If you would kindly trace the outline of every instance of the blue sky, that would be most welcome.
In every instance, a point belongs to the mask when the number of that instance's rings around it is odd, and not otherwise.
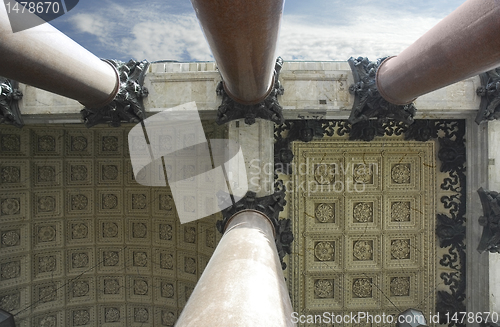
[[[351,56],[368,56],[371,60],[388,55],[396,55],[422,35],[439,21],[463,3],[462,0],[409,1],[405,0],[367,0],[349,1],[327,0],[286,0],[280,33],[277,54],[288,60],[346,60]],[[186,0],[151,0],[141,1],[121,0],[81,0],[73,10],[51,22],[54,26],[99,57],[124,60],[132,59],[153,61],[160,60],[197,61],[214,60],[200,28],[190,1]]]

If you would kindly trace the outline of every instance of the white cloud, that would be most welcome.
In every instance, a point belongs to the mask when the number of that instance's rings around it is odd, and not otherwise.
[[[143,8],[125,8],[117,3],[106,2],[101,6],[99,14],[80,13],[72,16],[69,20],[79,33],[88,33],[95,36],[102,47],[112,47],[125,57],[132,57],[139,60],[146,59],[150,61],[163,60],[179,60],[206,61],[213,60],[208,46],[194,13],[181,15],[164,14],[153,9],[147,10]],[[126,19],[122,17],[133,17],[133,19]]]
[[[91,34],[102,38],[105,34],[106,28],[103,18],[98,16],[87,14],[79,13],[81,14],[76,14],[72,17],[72,21],[75,26],[79,31]]]
[[[306,21],[303,17],[293,16],[286,16],[283,22],[280,34],[278,52],[285,60],[346,60],[350,57],[365,56],[372,60],[389,55],[397,55],[437,23],[439,19],[428,17],[409,17],[409,15],[399,15],[395,13],[390,14],[386,12],[382,13],[368,12],[364,15],[359,15],[351,20],[348,25],[319,25]]]
[[[132,29],[133,38],[125,41],[125,45],[133,56],[139,58],[146,58],[151,61],[155,60],[166,59],[179,60],[186,59],[198,61],[204,61],[213,60],[210,50],[194,15],[190,16],[171,15],[160,21],[147,21],[136,24]]]
[[[332,15],[331,22],[321,18],[321,24],[316,22],[312,16],[285,15],[282,23],[277,54],[282,56],[285,60],[346,60],[351,56],[368,56],[371,60],[388,55],[396,55],[422,35],[440,20],[435,16],[403,12],[398,9],[390,10],[386,8],[383,10],[365,5],[363,8],[351,6],[335,15],[343,15],[340,20]],[[79,32],[94,35],[102,48],[112,48],[117,53],[140,60],[145,59],[150,61],[163,60],[195,61],[214,60],[194,13],[188,11],[181,14],[169,14],[159,8],[152,7],[146,10],[142,5],[123,6],[112,1],[104,1],[98,13],[81,13],[71,16],[70,21]]]

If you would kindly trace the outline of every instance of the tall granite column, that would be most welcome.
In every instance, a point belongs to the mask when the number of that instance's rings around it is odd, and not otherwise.
[[[291,320],[292,307],[288,291],[282,271],[280,260],[283,250],[280,245],[280,254],[278,254],[276,239],[280,239],[279,234],[284,230],[278,221],[279,210],[264,210],[270,207],[276,197],[269,186],[273,179],[273,122],[258,120],[252,125],[245,125],[242,119],[229,123],[229,138],[240,144],[245,160],[249,189],[247,196],[231,208],[223,211],[225,218],[221,227],[224,234],[196,286],[179,318],[176,326],[181,327],[216,326],[220,327],[249,326],[275,327],[286,326],[294,326]],[[228,173],[236,183],[242,178],[241,172],[231,171],[230,167]]]

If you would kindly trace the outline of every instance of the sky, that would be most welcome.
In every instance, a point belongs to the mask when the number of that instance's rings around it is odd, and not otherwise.
[[[441,20],[462,4],[463,0],[423,0],[419,1],[397,0],[365,0],[349,1],[327,0],[286,0],[279,35],[277,54],[285,60],[318,61],[344,61],[351,57],[365,56],[372,60],[390,55],[397,55]],[[163,60],[192,61],[213,61],[213,57],[199,25],[191,2],[187,0],[148,0],[142,1],[120,0],[81,0],[73,9],[66,14],[52,21],[52,25],[100,58],[115,59],[126,61],[130,59],[154,61]]]

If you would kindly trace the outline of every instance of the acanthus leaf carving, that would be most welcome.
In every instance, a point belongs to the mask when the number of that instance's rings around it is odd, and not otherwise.
[[[119,74],[120,80],[119,90],[113,101],[102,108],[85,108],[80,111],[86,127],[92,127],[98,124],[107,124],[113,127],[120,127],[122,122],[133,123],[138,123],[145,119],[145,111],[142,103],[142,99],[147,96],[149,92],[143,85],[145,76],[150,63],[146,61],[136,61],[132,59],[126,63],[115,60],[104,60],[116,68]]]
[[[483,207],[483,216],[479,217],[479,223],[483,228],[482,235],[477,250],[481,253],[485,251],[488,251],[492,253],[500,253],[500,195],[498,192],[486,190],[482,188],[477,190]]]
[[[389,102],[381,96],[377,88],[375,79],[377,70],[381,64],[387,57],[378,59],[376,62],[370,62],[368,58],[359,57],[356,59],[352,57],[347,59],[352,71],[354,79],[354,84],[349,87],[350,93],[355,95],[355,99],[348,122],[354,125],[361,122],[365,122],[375,118],[384,121],[390,119],[403,122],[408,125],[412,124],[414,120],[413,118],[416,112],[416,108],[412,103],[405,105],[396,105]]]
[[[217,229],[223,235],[229,218],[238,212],[246,210],[253,210],[260,211],[270,219],[274,226],[276,234],[275,242],[280,260],[282,264],[282,270],[286,269],[286,265],[283,261],[284,256],[291,253],[291,244],[294,238],[291,227],[291,219],[279,219],[279,213],[283,210],[286,203],[285,197],[286,190],[281,179],[274,184],[275,193],[258,199],[255,192],[250,191],[238,202],[228,206],[222,210],[223,220],[217,221]],[[231,197],[227,194],[221,192],[217,194],[219,203],[227,204],[231,202]]]
[[[18,83],[3,77],[0,77],[0,123],[10,124],[17,127],[22,128],[24,125],[24,123],[19,109],[18,102],[23,96],[22,92],[18,91]]]
[[[500,66],[487,72],[480,74],[481,86],[477,88],[476,93],[482,97],[480,107],[475,120],[477,124],[491,120],[500,119]]]
[[[251,125],[255,123],[255,119],[259,118],[272,121],[277,124],[282,124],[284,120],[281,107],[278,101],[278,96],[283,94],[284,90],[279,81],[279,74],[283,65],[283,59],[280,56],[276,61],[274,76],[274,84],[270,93],[264,101],[254,105],[245,105],[237,102],[231,98],[229,96],[224,90],[223,81],[219,83],[216,90],[217,94],[222,96],[222,102],[218,109],[216,120],[217,124],[221,125],[230,121],[238,119],[244,119],[246,124]]]

